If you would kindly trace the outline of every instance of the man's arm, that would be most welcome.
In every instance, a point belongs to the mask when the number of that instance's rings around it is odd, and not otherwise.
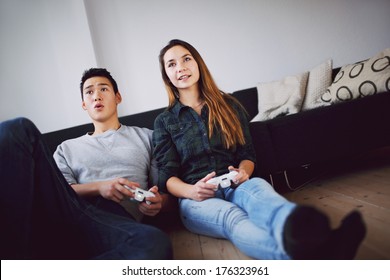
[[[134,197],[133,193],[124,186],[135,187],[141,187],[138,183],[130,181],[124,178],[116,178],[116,179],[105,181],[101,181],[82,184],[71,184],[71,187],[81,196],[95,196],[100,195],[105,198],[114,201],[118,203],[126,197]]]

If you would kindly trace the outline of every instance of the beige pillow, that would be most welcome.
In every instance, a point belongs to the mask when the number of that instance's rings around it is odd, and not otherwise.
[[[259,83],[257,86],[258,96],[258,107],[259,113],[251,121],[261,121],[271,119],[279,116],[293,114],[300,111],[305,94],[308,76],[309,72],[305,72],[297,75],[288,76],[281,80],[263,83]]]
[[[369,59],[362,62],[343,66],[335,78],[332,84],[322,96],[321,99],[325,102],[332,104],[367,96],[386,91],[389,91],[390,83],[390,48],[388,48]]]
[[[321,96],[326,92],[327,88],[331,85],[332,81],[332,59],[328,59],[319,65],[310,70],[308,79],[306,92],[301,111],[308,110],[327,105],[327,103],[325,103],[321,100]]]

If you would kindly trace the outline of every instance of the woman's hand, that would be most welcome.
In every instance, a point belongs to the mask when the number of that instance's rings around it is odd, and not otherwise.
[[[215,185],[205,183],[209,180],[215,176],[216,174],[217,173],[213,172],[204,177],[204,178],[198,181],[191,189],[189,196],[192,199],[198,201],[202,201],[215,196]]]
[[[248,180],[250,176],[249,175],[246,171],[245,169],[241,168],[236,168],[232,166],[230,166],[229,165],[228,170],[231,171],[235,170],[234,171],[238,172],[238,173],[233,180],[233,183],[238,186],[239,185],[244,182]]]

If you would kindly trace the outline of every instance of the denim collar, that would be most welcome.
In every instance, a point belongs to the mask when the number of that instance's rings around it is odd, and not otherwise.
[[[177,117],[179,117],[180,112],[185,109],[189,108],[189,106],[185,105],[184,105],[180,102],[177,100],[176,99],[175,103],[171,109],[170,109],[173,114]]]

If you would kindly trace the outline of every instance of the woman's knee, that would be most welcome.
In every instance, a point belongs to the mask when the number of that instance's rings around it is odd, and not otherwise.
[[[249,180],[255,182],[255,184],[267,186],[271,186],[272,187],[269,183],[269,182],[262,178],[258,177],[254,177]]]
[[[267,181],[263,179],[258,177],[254,177],[243,183],[240,187],[250,189],[254,188],[257,189],[262,189],[273,190],[273,187]]]

